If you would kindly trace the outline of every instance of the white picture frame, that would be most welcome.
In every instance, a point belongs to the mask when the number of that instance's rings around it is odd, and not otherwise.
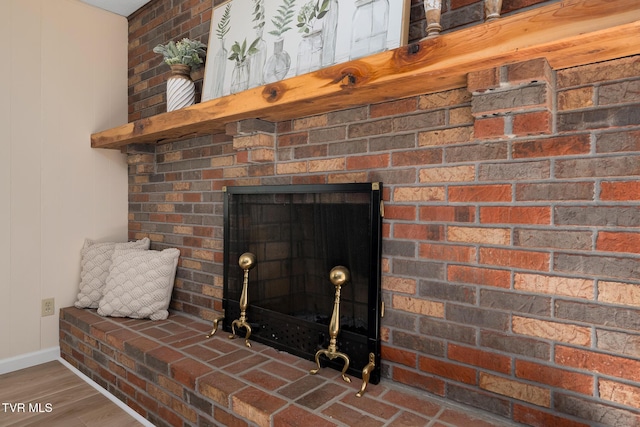
[[[407,44],[410,0],[231,0],[213,9],[202,93],[203,102],[333,65]],[[280,52],[285,52],[289,57],[289,67],[285,68],[287,56]]]

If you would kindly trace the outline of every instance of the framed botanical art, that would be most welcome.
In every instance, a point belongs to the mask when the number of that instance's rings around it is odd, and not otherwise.
[[[410,0],[231,0],[213,10],[203,86],[202,100],[206,101],[329,66],[401,46],[407,43]]]

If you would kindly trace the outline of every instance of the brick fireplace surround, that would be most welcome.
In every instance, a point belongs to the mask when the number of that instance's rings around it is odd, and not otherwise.
[[[164,144],[127,146],[129,167],[129,238],[151,237],[153,250],[176,246],[182,253],[172,304],[178,324],[193,319],[211,320],[222,307],[222,186],[383,181],[385,212],[383,227],[383,298],[387,309],[382,324],[383,383],[398,384],[414,399],[436,396],[530,426],[640,426],[640,55],[567,69],[552,70],[544,58],[469,73],[466,88],[395,100],[276,123],[251,120],[228,124],[226,134],[202,136]],[[151,49],[156,43],[189,35],[207,42],[212,2],[155,0],[130,17],[130,121],[164,112],[165,69]],[[76,333],[63,332],[62,353],[97,381],[144,414],[172,414],[167,424],[190,425],[194,422],[161,397],[119,373],[127,364],[118,360],[84,364],[77,360],[96,353],[93,340],[72,324]],[[445,13],[445,31],[480,22],[482,2],[449,0]],[[412,6],[411,38],[419,40],[424,23],[419,1]],[[505,0],[504,13],[545,2]],[[398,396],[381,393],[391,406]],[[135,403],[136,394],[154,402]]]

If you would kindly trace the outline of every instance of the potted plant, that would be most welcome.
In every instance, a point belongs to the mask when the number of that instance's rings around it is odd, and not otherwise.
[[[203,63],[203,59],[206,55],[206,46],[199,41],[185,38],[176,42],[171,41],[165,45],[160,44],[153,49],[154,52],[162,54],[164,58],[164,62],[171,67],[172,75],[167,81],[167,111],[171,111],[182,108],[195,103],[195,85],[190,76],[191,69],[198,66]]]

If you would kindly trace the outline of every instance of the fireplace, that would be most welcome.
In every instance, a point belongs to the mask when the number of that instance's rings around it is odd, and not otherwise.
[[[318,353],[331,346],[331,326],[339,328],[333,342],[338,351],[349,358],[347,373],[360,378],[366,366],[369,382],[376,384],[380,377],[380,318],[383,313],[380,288],[381,230],[382,213],[381,184],[377,183],[227,187],[224,193],[224,287],[223,304],[225,315],[222,325],[224,330],[243,336],[250,333],[250,339],[313,361]],[[317,357],[322,367],[328,366],[341,371],[347,364],[341,357],[331,358],[325,352]],[[347,273],[346,281],[339,286],[330,274],[334,266]],[[245,254],[255,256],[249,268]],[[246,317],[247,328],[236,320]],[[376,367],[368,366],[372,356]],[[243,299],[245,276],[247,288]],[[339,314],[336,322],[335,311],[337,307]]]

